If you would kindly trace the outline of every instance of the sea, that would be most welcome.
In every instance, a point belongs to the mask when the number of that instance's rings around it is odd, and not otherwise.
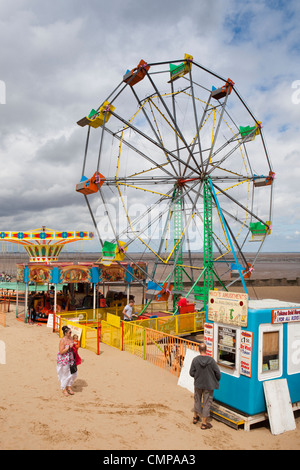
[[[290,281],[300,279],[300,253],[277,253],[260,253],[255,262],[254,269],[252,273],[251,278],[255,280],[278,279],[286,279]],[[17,252],[11,252],[7,253],[0,253],[0,274],[5,273],[15,278],[17,269],[17,264],[27,264],[29,260],[27,253]],[[59,262],[89,262],[97,262],[101,257],[101,253],[93,252],[61,252]],[[225,278],[230,278],[230,274],[227,263],[219,262],[214,265],[219,275]],[[147,261],[149,268],[149,273],[153,265],[154,259],[153,255],[143,253],[143,261]],[[201,254],[193,254],[193,263],[201,268],[203,259]],[[128,253],[129,260],[137,261],[141,259],[141,253]],[[159,279],[164,274],[165,266],[161,263],[157,268],[157,275]],[[250,253],[245,255],[250,264],[253,260],[254,255]],[[183,255],[183,263],[188,266],[189,262],[188,255]]]

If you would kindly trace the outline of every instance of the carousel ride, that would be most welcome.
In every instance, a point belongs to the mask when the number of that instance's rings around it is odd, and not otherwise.
[[[81,231],[60,231],[49,229],[44,226],[38,229],[27,231],[0,231],[0,241],[16,244],[24,247],[29,257],[29,262],[25,264],[21,264],[17,265],[17,292],[19,287],[18,282],[25,285],[25,295],[24,302],[25,308],[24,321],[27,322],[28,315],[32,321],[47,322],[48,316],[62,307],[57,302],[56,284],[57,285],[62,274],[58,270],[58,259],[63,247],[67,244],[80,241],[92,240],[94,236],[93,232]],[[29,284],[35,284],[35,289],[29,297]],[[16,304],[17,317],[18,315],[18,302],[19,297],[17,293]],[[69,270],[72,273],[72,269],[76,272],[77,266],[71,266]],[[61,303],[65,303],[65,299],[61,295]],[[84,273],[88,277],[82,267],[80,274]],[[37,286],[39,291],[44,291],[38,293],[36,292]],[[47,286],[47,292],[43,289]],[[19,316],[23,319],[23,315]]]
[[[174,313],[176,313],[179,294],[206,307],[209,291],[216,288],[227,290],[239,279],[248,294],[247,283],[263,245],[272,228],[272,199],[274,174],[263,137],[262,123],[256,119],[230,79],[225,79],[194,61],[191,55],[185,54],[184,59],[152,63],[141,60],[136,67],[126,72],[119,83],[105,100],[76,124],[87,129],[81,178],[75,190],[83,194],[102,248],[101,263],[107,265],[127,259],[139,269],[139,261],[153,259],[152,265],[147,274],[148,286],[147,299],[163,300],[174,295]]]
[[[94,236],[93,232],[79,231],[59,231],[50,229],[43,226],[44,227],[28,231],[0,231],[0,241],[13,243],[15,244],[22,245],[28,254],[30,263],[35,263],[40,262],[44,263],[56,262],[63,248],[67,244],[87,240],[92,240]]]

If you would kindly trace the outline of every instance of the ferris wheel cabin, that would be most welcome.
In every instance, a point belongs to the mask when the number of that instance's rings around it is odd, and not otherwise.
[[[83,118],[77,122],[78,125],[82,127],[88,125],[94,128],[98,128],[98,127],[103,126],[103,122],[107,123],[111,115],[111,111],[114,111],[115,107],[111,105],[108,101],[105,101],[98,111],[92,109],[89,115],[88,116]]]
[[[217,100],[218,100],[225,97],[227,94],[230,95],[234,85],[234,83],[229,77],[225,85],[219,88],[217,88],[213,87],[211,94],[211,97]]]
[[[261,241],[268,235],[270,235],[271,231],[271,222],[267,220],[266,224],[264,224],[260,222],[254,222],[250,223],[250,231],[252,235],[252,237],[250,241],[254,242],[257,241]]]
[[[81,180],[76,186],[76,191],[81,193],[85,195],[87,195],[95,193],[98,191],[99,187],[101,187],[105,180],[105,177],[101,174],[99,172],[95,172],[93,176],[92,177],[88,179],[87,177],[83,176],[82,176]]]
[[[123,82],[127,83],[131,86],[132,86],[139,82],[145,77],[146,73],[150,68],[150,66],[142,59],[141,59],[137,67],[131,70],[127,70],[125,75],[123,77]]]

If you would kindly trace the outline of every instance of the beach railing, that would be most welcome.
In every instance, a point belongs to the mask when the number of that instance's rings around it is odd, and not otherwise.
[[[101,326],[100,322],[95,323],[91,326],[83,321],[84,322],[78,321],[73,317],[67,318],[63,317],[65,318],[60,318],[59,327],[59,336],[62,338],[63,334],[62,330],[63,326],[67,326],[71,328],[72,332],[78,334],[80,341],[81,347],[90,350],[98,355],[100,354],[100,350]]]
[[[123,350],[128,352],[147,361],[168,371],[177,376],[179,376],[183,363],[187,348],[197,351],[199,346],[198,342],[193,342],[182,338],[158,331],[140,326],[133,323],[123,322]]]
[[[133,322],[143,327],[166,333],[175,335],[196,332],[204,329],[205,314],[202,312],[194,312],[189,314],[175,315],[139,320]]]
[[[104,320],[105,322],[107,319],[107,315],[110,314],[115,315],[123,319],[123,314],[124,306],[117,306],[113,307],[102,307],[94,309],[86,309],[82,310],[66,311],[60,312],[55,314],[56,319],[54,323],[55,325],[52,331],[59,331],[60,327],[60,318],[75,318],[81,321],[80,323],[92,324],[96,322]],[[167,305],[167,302],[152,302],[147,308],[147,313],[154,314],[165,309]],[[135,305],[135,311],[139,314],[145,307],[145,305]]]
[[[101,342],[102,342],[116,348],[121,350],[122,348],[122,325],[118,326],[106,321],[102,320],[101,323]]]
[[[107,313],[105,320],[92,321],[88,319],[88,314],[84,315],[85,312],[80,312],[81,318],[74,317],[74,312],[68,314],[60,315],[60,336],[62,336],[62,327],[65,325],[69,326],[74,332],[80,332],[81,340],[81,347],[88,349],[98,354],[100,353],[99,341],[122,351],[125,351],[161,367],[175,374],[179,375],[187,347],[191,349],[196,350],[198,346],[197,342],[187,340],[176,335],[177,334],[185,334],[204,331],[204,315],[197,312],[191,314],[187,314],[157,318],[147,320],[127,322],[121,321],[120,317]]]
[[[145,359],[145,328],[135,322],[122,322],[122,350],[130,353],[143,359]]]
[[[8,313],[10,310],[10,305],[11,299],[9,293],[8,295],[4,295],[0,297],[0,312],[3,313]]]
[[[76,332],[80,332],[81,340],[81,346],[100,355],[100,341],[108,345],[127,352],[163,368],[178,376],[179,376],[187,348],[197,350],[198,343],[181,338],[177,335],[189,334],[204,331],[205,314],[201,312],[145,319],[129,322],[121,321],[121,317],[110,312],[116,309],[101,309],[95,310],[64,312],[56,315],[54,331],[59,331],[62,337],[62,327],[66,325]]]

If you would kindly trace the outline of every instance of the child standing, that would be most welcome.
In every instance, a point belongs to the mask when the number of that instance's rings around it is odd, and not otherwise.
[[[81,359],[78,353],[78,350],[80,346],[80,342],[78,338],[78,335],[74,334],[73,337],[73,350],[74,358],[76,365],[80,365],[81,363]]]

